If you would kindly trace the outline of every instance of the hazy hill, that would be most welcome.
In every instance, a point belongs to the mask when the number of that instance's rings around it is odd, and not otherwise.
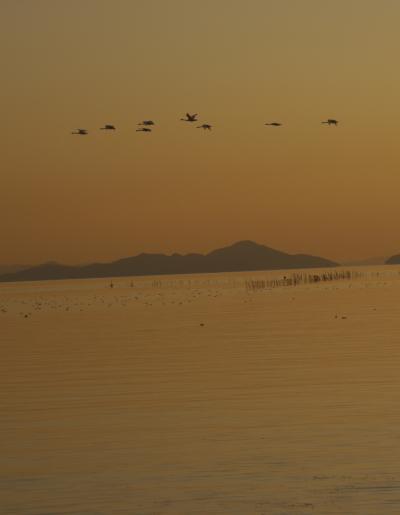
[[[337,263],[323,258],[300,254],[292,255],[249,241],[241,241],[230,246],[215,250],[205,255],[201,254],[189,254],[185,255],[175,254],[170,255],[142,253],[136,256],[122,259],[109,263],[96,263],[83,266],[70,266],[54,263],[47,263],[14,273],[5,274],[0,276],[0,281],[26,281],[56,279],[107,277],[145,275],[178,274],[205,273],[219,272],[303,268],[328,267],[337,266]]]
[[[399,254],[391,256],[388,260],[387,258],[386,264],[400,264],[400,254]]]
[[[31,268],[31,265],[1,265],[0,263],[0,275],[4,274],[8,274],[18,272],[25,269]]]

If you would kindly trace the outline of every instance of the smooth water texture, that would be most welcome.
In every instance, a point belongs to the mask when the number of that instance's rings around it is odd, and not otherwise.
[[[57,281],[0,285],[0,394],[1,422],[0,513],[7,515],[167,515],[244,514],[273,515],[399,515],[400,509],[400,277],[398,267],[360,268],[356,279],[269,288],[260,286],[262,279],[282,278],[285,272],[273,272],[114,279],[112,289],[109,280]]]

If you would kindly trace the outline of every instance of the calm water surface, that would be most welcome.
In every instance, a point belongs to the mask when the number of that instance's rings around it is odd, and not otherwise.
[[[400,278],[397,268],[360,269],[364,276],[356,280],[254,290],[246,290],[246,280],[283,276],[280,272],[144,278],[118,278],[111,289],[108,280],[62,281],[0,285],[0,394],[1,422],[0,513],[7,515],[143,515],[174,514],[343,515],[400,514]]]

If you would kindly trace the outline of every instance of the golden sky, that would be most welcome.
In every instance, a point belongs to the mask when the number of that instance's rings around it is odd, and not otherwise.
[[[50,260],[72,263],[110,260],[143,252],[204,252],[246,238],[286,251],[310,253],[337,260],[384,255],[399,251],[400,129],[399,0],[0,0],[0,44],[1,82],[0,166],[1,170],[0,214],[2,239],[0,263],[35,263]],[[199,119],[215,126],[209,134],[179,120],[187,111],[199,114]],[[154,119],[158,125],[152,134],[135,133],[136,124],[144,119]],[[87,137],[71,136],[71,130],[82,127],[91,131]],[[115,134],[97,130],[106,122],[118,126]],[[329,116],[341,121],[337,128],[320,125]],[[278,120],[285,124],[280,128],[265,127],[264,122]]]

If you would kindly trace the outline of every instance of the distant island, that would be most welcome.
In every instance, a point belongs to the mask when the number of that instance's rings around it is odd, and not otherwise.
[[[21,271],[22,270],[27,269],[32,267],[32,265],[18,265],[20,264],[12,265],[8,265],[4,264],[6,265],[0,265],[0,275],[5,274],[9,274]]]
[[[387,258],[386,264],[400,264],[400,254],[399,254],[391,256],[388,260]]]
[[[230,246],[218,249],[204,255],[195,253],[183,255],[175,253],[171,255],[142,253],[136,256],[125,258],[108,263],[95,263],[82,266],[70,266],[51,262],[10,273],[0,275],[0,282],[49,280],[110,277],[206,273],[271,270],[282,269],[334,267],[339,265],[331,260],[304,254],[288,254],[251,241],[240,241]]]

